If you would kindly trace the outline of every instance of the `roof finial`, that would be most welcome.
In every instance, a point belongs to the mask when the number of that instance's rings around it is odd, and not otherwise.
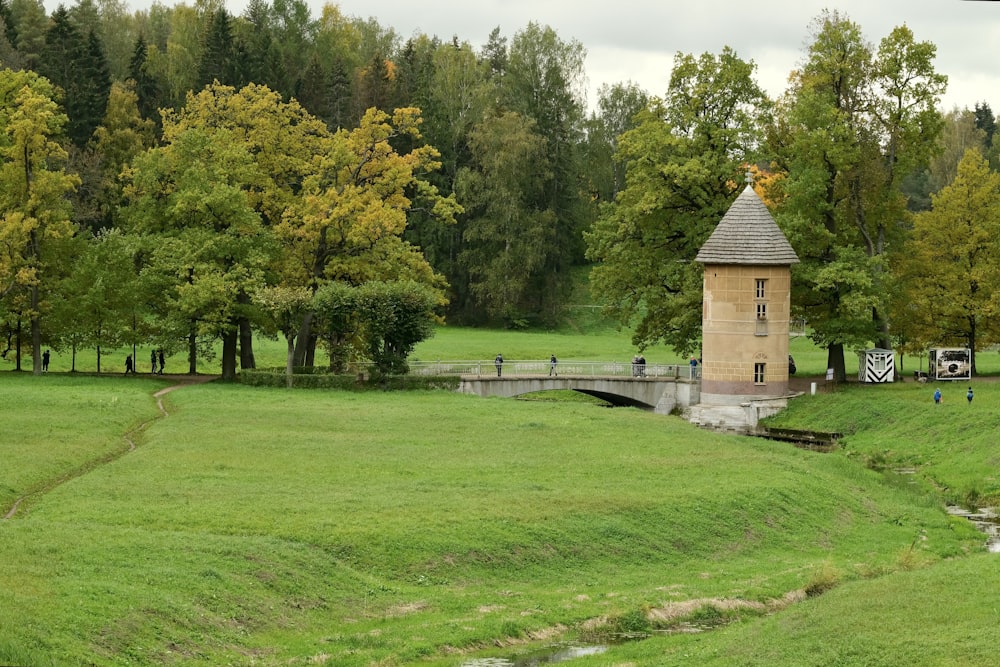
[[[748,168],[745,175],[747,184],[751,186],[753,185],[754,179],[753,174],[749,167]]]

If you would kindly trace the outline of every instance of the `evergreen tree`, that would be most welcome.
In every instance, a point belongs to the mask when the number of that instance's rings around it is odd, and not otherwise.
[[[265,0],[251,0],[241,19],[235,22],[233,36],[239,82],[241,86],[253,83],[267,86],[272,89],[278,89],[279,78],[276,74],[276,66],[280,60],[274,46],[269,6]]]
[[[22,57],[25,68],[37,72],[42,52],[45,48],[45,36],[49,21],[42,0],[10,0],[10,15],[13,28],[16,32],[16,39],[15,46]]]
[[[975,124],[976,128],[984,131],[984,142],[986,147],[992,146],[995,132],[997,127],[996,119],[988,103],[983,102],[981,103],[976,103],[974,108]]]
[[[220,8],[212,14],[206,33],[198,70],[197,85],[198,89],[215,81],[226,85],[236,85],[240,83],[236,70],[235,57],[236,53],[230,23],[230,16],[224,8]]]
[[[139,35],[136,40],[129,66],[129,77],[134,83],[134,89],[137,99],[138,111],[142,118],[152,120],[158,129],[161,121],[158,109],[161,105],[162,93],[156,78],[149,71],[147,64],[148,53],[147,44],[143,36]]]
[[[395,96],[394,91],[395,82],[393,73],[388,62],[380,52],[375,52],[359,74],[355,112],[358,119],[365,114],[366,110],[373,108],[387,112],[391,110],[390,106]]]
[[[67,135],[78,148],[84,147],[103,117],[110,88],[110,77],[99,40],[93,30],[84,38],[73,24],[67,11],[62,6],[53,14],[52,24],[46,35],[46,44],[39,65],[39,72],[64,91],[62,102],[69,120]]]
[[[333,106],[332,93],[329,77],[317,54],[313,54],[303,78],[303,84],[299,95],[297,99],[304,109],[330,126],[331,111]]]
[[[14,20],[14,16],[12,12],[10,0],[0,0],[0,21],[2,21],[2,32],[7,41],[12,47],[17,44],[17,30]]]

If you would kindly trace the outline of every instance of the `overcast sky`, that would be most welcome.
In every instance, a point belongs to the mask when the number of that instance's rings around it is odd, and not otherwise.
[[[762,2],[723,0],[425,0],[339,0],[344,15],[375,18],[405,38],[419,31],[448,40],[454,35],[480,49],[495,26],[509,39],[531,21],[552,27],[563,40],[577,39],[587,51],[588,102],[593,107],[599,85],[633,81],[653,95],[662,95],[667,88],[673,53],[719,53],[725,45],[733,48],[741,58],[756,62],[758,80],[773,98],[785,90],[788,73],[802,60],[811,22],[825,8],[839,10],[860,25],[868,41],[876,45],[894,27],[906,23],[919,41],[930,41],[937,45],[936,69],[950,78],[943,104],[947,111],[954,106],[972,108],[976,102],[987,101],[996,114],[1000,109],[1000,2],[967,0],[841,0],[827,3],[810,0],[766,0]],[[315,17],[319,16],[324,0],[309,0]],[[244,5],[236,0],[229,0],[232,13],[240,14]]]
[[[599,85],[633,81],[653,96],[665,93],[674,53],[720,53],[724,46],[731,46],[741,58],[755,61],[758,81],[773,98],[785,90],[788,74],[801,62],[809,37],[809,24],[825,9],[838,10],[860,25],[867,40],[875,45],[897,25],[908,24],[918,41],[929,41],[937,45],[936,69],[949,77],[948,90],[942,101],[945,110],[988,102],[995,113],[1000,112],[1000,0],[781,0],[745,1],[722,0],[307,0],[316,19],[326,3],[338,4],[345,15],[363,18],[374,17],[382,26],[394,28],[404,39],[420,31],[449,41],[454,35],[479,50],[497,25],[508,41],[531,21],[553,28],[564,41],[575,39],[585,47],[588,102],[593,109]],[[231,13],[242,14],[247,0],[225,0]],[[131,9],[147,8],[153,0],[124,0]],[[43,0],[50,13],[61,2],[70,7],[74,0]],[[168,7],[180,3],[172,0],[157,0]]]

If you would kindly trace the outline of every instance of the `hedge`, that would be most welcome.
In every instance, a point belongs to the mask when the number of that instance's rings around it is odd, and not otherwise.
[[[342,375],[326,373],[319,369],[293,368],[292,384],[293,388],[315,389],[330,389],[356,391],[371,390],[396,390],[441,389],[453,391],[457,390],[460,380],[459,376],[392,376],[380,379],[359,375]],[[246,369],[241,371],[239,378],[241,383],[250,386],[277,387],[286,387],[287,381],[284,368],[268,368],[264,369]]]

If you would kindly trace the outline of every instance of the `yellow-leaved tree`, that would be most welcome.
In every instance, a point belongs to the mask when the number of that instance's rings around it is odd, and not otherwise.
[[[440,167],[437,149],[420,145],[420,114],[416,108],[400,108],[391,115],[373,108],[368,110],[355,130],[341,130],[334,134],[328,152],[320,157],[318,169],[303,182],[302,196],[287,209],[275,231],[286,250],[282,272],[286,283],[306,286],[313,290],[332,280],[358,285],[371,281],[413,280],[436,289],[443,304],[445,280],[435,272],[418,249],[402,239],[409,212],[418,206],[442,222],[451,223],[461,208],[452,196],[444,197],[421,176]],[[300,329],[295,349],[296,365],[312,365],[315,339],[311,334],[312,314],[307,314]],[[405,138],[415,147],[407,153],[398,153],[393,144]]]
[[[975,351],[1000,342],[1000,188],[1000,175],[990,169],[987,161],[976,149],[968,149],[960,162],[955,180],[932,197],[932,210],[915,215],[912,237],[897,269],[903,289],[895,303],[894,332],[906,351],[919,352],[929,346],[968,346],[972,351],[972,373],[976,372]]]
[[[65,265],[62,250],[75,233],[70,219],[70,206],[66,197],[79,183],[79,178],[63,170],[68,155],[60,142],[67,119],[53,100],[54,91],[50,83],[32,72],[2,69],[0,73],[0,299],[18,301],[21,317],[26,317],[30,322],[34,374],[41,374],[42,315],[47,308],[44,295]]]

